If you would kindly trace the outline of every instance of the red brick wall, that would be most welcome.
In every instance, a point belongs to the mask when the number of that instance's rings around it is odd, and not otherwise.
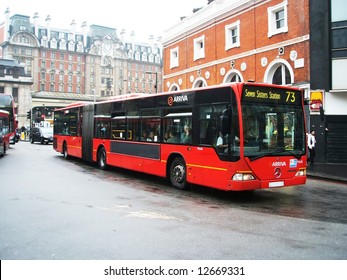
[[[213,85],[222,83],[225,76],[220,74],[222,68],[224,68],[226,73],[232,69],[229,61],[234,60],[234,69],[238,70],[242,75],[245,81],[252,80],[263,82],[266,70],[270,63],[277,59],[282,59],[289,63],[294,72],[294,83],[309,82],[309,43],[308,38],[303,39],[299,42],[293,41],[309,34],[308,4],[309,0],[288,0],[287,4],[288,32],[278,34],[268,38],[268,7],[272,7],[284,2],[281,0],[273,0],[271,1],[264,1],[256,6],[247,7],[236,14],[227,17],[210,20],[204,28],[184,35],[169,45],[164,45],[164,91],[170,90],[168,84],[179,84],[179,79],[183,82],[179,85],[181,89],[190,88],[194,85],[190,80],[191,75],[195,81],[199,76],[198,69],[208,85]],[[225,50],[225,26],[240,20],[240,39],[241,43],[240,47]],[[204,35],[205,37],[205,58],[194,61],[194,39]],[[170,50],[178,46],[179,48],[179,66],[170,70]],[[294,49],[298,54],[297,58],[304,58],[304,67],[298,68],[294,68],[294,63],[290,58],[290,53]],[[278,51],[278,47],[284,45],[284,55],[279,55]],[[266,57],[268,62],[264,68],[261,64],[261,58]],[[246,63],[247,67],[243,72],[241,69],[241,63]],[[205,75],[208,70],[209,75]],[[272,45],[272,49],[268,48]]]

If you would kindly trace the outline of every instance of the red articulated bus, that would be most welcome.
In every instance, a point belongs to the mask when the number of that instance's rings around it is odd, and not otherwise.
[[[4,130],[2,131],[4,142],[6,145],[6,150],[9,148],[10,138],[15,137],[15,133],[17,128],[18,123],[16,118],[15,111],[15,107],[12,95],[8,94],[0,94],[0,109],[9,113],[8,121],[8,125],[6,129],[6,133]]]
[[[75,104],[54,111],[54,149],[65,157],[72,156],[97,163],[103,170],[109,165],[168,178],[177,189],[185,189],[189,183],[225,190],[248,190],[283,187],[306,184],[306,136],[303,94],[298,88],[256,83],[232,83],[224,85],[158,94],[133,94],[121,96],[104,102]]]

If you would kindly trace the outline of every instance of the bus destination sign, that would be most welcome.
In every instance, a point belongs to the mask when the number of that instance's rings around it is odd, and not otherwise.
[[[294,90],[273,87],[265,86],[254,86],[244,85],[242,93],[242,102],[251,102],[272,103],[281,104],[296,105],[300,106],[302,103],[302,95],[301,91],[293,89]]]

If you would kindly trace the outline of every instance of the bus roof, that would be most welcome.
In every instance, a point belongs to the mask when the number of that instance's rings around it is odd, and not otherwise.
[[[145,93],[132,93],[114,96],[110,97],[109,99],[96,102],[91,102],[83,101],[70,104],[62,108],[55,109],[55,111],[65,110],[71,108],[82,107],[86,105],[99,104],[108,103],[111,101],[117,101],[128,100],[158,96],[172,95],[193,92],[193,91],[197,92],[209,89],[228,88],[236,88],[241,91],[244,86],[270,87],[275,88],[287,88],[285,89],[291,88],[294,90],[300,90],[299,88],[292,86],[285,86],[274,84],[262,83],[258,82],[254,82],[234,82],[226,83],[204,87],[186,89],[177,91],[173,91],[163,92],[153,94]]]
[[[64,107],[55,109],[54,111],[58,111],[65,110],[70,108],[81,107],[86,105],[93,104],[93,102],[77,102],[69,104]]]

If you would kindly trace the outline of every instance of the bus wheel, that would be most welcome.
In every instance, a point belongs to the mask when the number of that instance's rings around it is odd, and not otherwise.
[[[106,152],[104,148],[103,147],[99,149],[98,153],[98,157],[97,159],[99,168],[103,170],[105,170],[107,168],[106,157]]]
[[[170,169],[170,173],[169,177],[172,185],[178,189],[182,190],[187,188],[186,171],[186,166],[184,160],[180,157],[176,157],[171,164]]]
[[[68,152],[66,143],[64,143],[63,148],[63,157],[66,159],[68,159]]]

